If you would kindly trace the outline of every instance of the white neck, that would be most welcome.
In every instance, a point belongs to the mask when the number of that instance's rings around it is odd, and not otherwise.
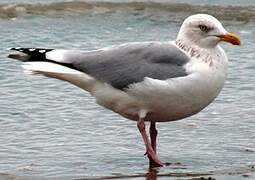
[[[202,48],[193,44],[193,43],[182,41],[181,39],[177,39],[175,42],[176,46],[177,46],[187,54],[191,59],[194,62],[200,63],[207,64],[209,68],[217,69],[218,68],[222,69],[220,68],[226,69],[227,67],[227,58],[222,48],[218,45],[213,48]],[[223,66],[221,65],[224,64]]]
[[[187,55],[191,58],[195,57],[196,58],[200,58],[201,56],[201,48],[200,48],[196,46],[192,46],[192,44],[183,42],[183,40],[179,39],[178,38],[175,42],[176,45],[186,53],[187,53]]]

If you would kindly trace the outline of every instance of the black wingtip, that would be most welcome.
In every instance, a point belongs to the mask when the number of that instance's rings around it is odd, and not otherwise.
[[[7,48],[7,50],[13,50],[17,51],[22,48]]]
[[[45,61],[47,60],[46,55],[46,53],[53,50],[54,49],[37,48],[23,48],[18,47],[14,48],[10,48],[10,50],[17,51],[17,53],[10,54],[8,57],[10,58],[17,59],[23,61]]]
[[[39,56],[43,56],[48,52],[53,50],[54,49],[39,48],[23,48],[18,47],[14,48],[9,48],[9,50],[17,51],[23,53],[28,54],[26,55]]]
[[[11,50],[20,52],[24,52],[26,48],[14,47],[16,48],[10,48],[7,50]]]
[[[27,61],[28,60],[30,56],[26,54],[20,53],[12,53],[14,54],[10,54],[6,57],[13,59],[19,60],[22,61]]]

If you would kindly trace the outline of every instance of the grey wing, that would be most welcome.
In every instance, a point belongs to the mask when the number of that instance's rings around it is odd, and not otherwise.
[[[140,44],[130,44],[113,48],[109,50],[94,51],[82,54],[73,59],[72,64],[77,70],[84,72],[92,76],[101,81],[108,83],[114,87],[120,89],[127,88],[130,84],[137,83],[143,81],[145,77],[149,77],[155,79],[163,80],[171,78],[179,77],[188,75],[184,67],[184,66],[190,59],[181,51],[175,46],[169,43],[162,44],[158,43],[142,43]]]
[[[59,50],[47,49],[39,49],[15,48],[12,50],[17,50],[29,55],[25,58],[15,55],[9,57],[25,61],[47,61],[63,65],[80,71],[90,75],[95,78],[103,82],[105,82],[118,89],[125,89],[131,84],[143,81],[145,77],[149,77],[155,79],[163,80],[187,75],[184,66],[189,60],[185,53],[184,53],[171,43],[148,42],[144,43],[132,43],[111,48],[92,51]]]
[[[163,43],[151,42],[149,43],[133,43],[119,46],[105,50],[104,49],[100,50],[85,52],[66,51],[63,56],[61,62],[70,67],[83,72],[90,75],[103,82],[109,83],[111,85],[116,88],[121,89],[127,88],[131,84],[143,81],[144,77],[149,77],[155,79],[163,80],[178,77],[184,76],[188,75],[183,66],[190,60],[186,55],[175,46],[169,43]]]

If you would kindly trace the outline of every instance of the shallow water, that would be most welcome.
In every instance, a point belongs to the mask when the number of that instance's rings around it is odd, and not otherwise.
[[[9,52],[5,48],[18,46],[31,47],[44,47],[82,49],[94,49],[111,45],[135,41],[166,40],[174,39],[181,24],[181,20],[189,13],[179,13],[174,16],[159,14],[150,17],[146,12],[135,14],[128,11],[120,11],[112,13],[99,11],[76,15],[64,14],[57,16],[41,14],[28,14],[9,19],[0,19],[0,37],[1,41],[0,56],[0,172],[19,176],[38,177],[75,177],[89,178],[110,176],[115,177],[125,175],[143,174],[147,172],[147,159],[143,156],[144,148],[142,140],[136,128],[136,124],[121,117],[95,104],[95,100],[87,93],[67,83],[57,80],[39,76],[31,76],[23,74],[19,62],[5,58]],[[225,173],[218,173],[226,170],[226,174],[254,165],[255,155],[255,125],[254,121],[255,113],[255,81],[254,40],[255,26],[254,22],[232,21],[223,21],[225,28],[240,35],[243,43],[240,47],[222,44],[230,59],[228,80],[219,97],[208,107],[200,113],[182,121],[158,124],[159,133],[158,148],[159,155],[163,161],[174,163],[172,165],[159,169],[159,174],[174,173],[206,173],[212,171],[219,175]],[[243,171],[236,176],[242,178]],[[246,179],[255,179],[252,175]]]
[[[211,14],[223,20],[250,22],[255,20],[255,8],[254,3],[250,3],[250,1],[242,1],[242,3],[237,3],[237,1],[228,1],[224,4],[220,3],[217,1],[213,1],[215,3],[208,3],[212,1],[208,1],[207,3],[202,3],[199,1],[194,0],[190,2],[184,1],[174,2],[176,1],[164,1],[160,0],[152,1],[132,1],[128,0],[124,1],[113,1],[105,0],[104,2],[94,1],[71,1],[35,1],[31,3],[29,0],[21,2],[17,1],[16,3],[12,1],[0,4],[0,18],[5,19],[14,19],[26,15],[46,15],[52,17],[75,16],[92,14],[103,14],[124,13],[140,15],[148,17],[153,20],[158,21],[158,19],[165,18],[170,19],[173,21],[181,21],[175,18],[183,18],[191,14],[200,13],[206,13]]]

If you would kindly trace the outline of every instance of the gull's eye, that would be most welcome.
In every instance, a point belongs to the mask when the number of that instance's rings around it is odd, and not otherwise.
[[[211,29],[210,28],[204,25],[200,25],[198,26],[202,32],[207,32]]]

